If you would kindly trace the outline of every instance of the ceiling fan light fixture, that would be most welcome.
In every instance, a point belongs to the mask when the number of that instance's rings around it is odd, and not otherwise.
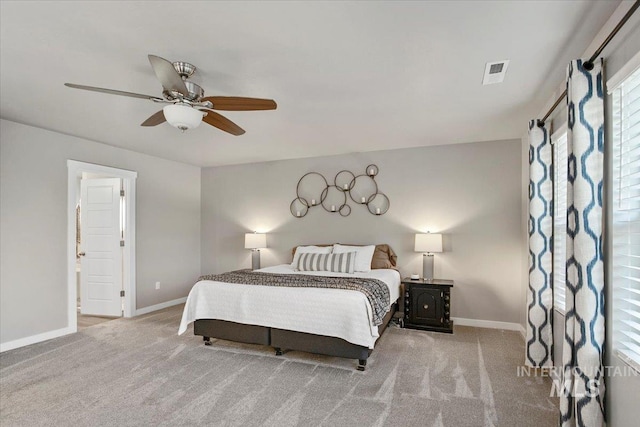
[[[173,105],[168,105],[163,108],[163,112],[167,122],[174,127],[179,128],[182,132],[198,127],[202,120],[204,113],[192,107],[182,104],[171,104]]]

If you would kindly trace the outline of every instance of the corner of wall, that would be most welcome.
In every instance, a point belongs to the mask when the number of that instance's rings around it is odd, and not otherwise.
[[[528,135],[525,133],[522,137],[521,150],[521,249],[522,260],[521,277],[521,284],[520,288],[521,292],[522,309],[520,315],[521,332],[524,339],[526,335],[527,292],[529,277],[528,226],[529,218],[529,150]]]

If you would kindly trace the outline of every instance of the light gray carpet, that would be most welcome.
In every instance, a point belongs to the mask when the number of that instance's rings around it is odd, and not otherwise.
[[[76,334],[0,354],[0,425],[5,426],[131,426],[135,425],[300,426],[548,426],[556,425],[557,399],[548,397],[552,382],[538,378],[517,378],[516,369],[523,361],[523,342],[517,332],[461,327],[456,327],[454,335],[434,333],[390,327],[379,341],[365,372],[355,371],[356,361],[291,352],[277,358],[270,348],[217,341],[210,347],[204,346],[200,337],[193,337],[191,328],[184,336],[176,336],[182,305],[133,319],[119,319],[90,327]]]
[[[109,317],[93,316],[89,315],[85,315],[78,313],[77,318],[77,328],[79,332],[87,328],[95,325],[113,320],[117,318]]]

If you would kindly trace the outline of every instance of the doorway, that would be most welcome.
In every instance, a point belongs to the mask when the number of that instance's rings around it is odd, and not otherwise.
[[[131,317],[135,314],[135,189],[136,172],[76,161],[68,159],[68,191],[69,211],[68,234],[69,300],[68,323],[76,330],[122,316]]]

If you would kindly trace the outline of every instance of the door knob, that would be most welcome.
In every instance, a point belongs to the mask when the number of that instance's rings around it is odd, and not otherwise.
[[[82,252],[78,253],[78,256],[84,256],[87,254],[85,252]]]

